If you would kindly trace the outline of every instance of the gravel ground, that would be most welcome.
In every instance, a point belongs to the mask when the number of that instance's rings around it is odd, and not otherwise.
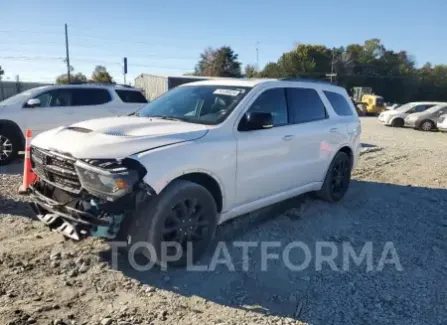
[[[219,265],[214,272],[176,270],[164,272],[158,269],[139,272],[130,267],[125,256],[121,255],[114,266],[109,245],[92,238],[79,243],[64,240],[60,235],[48,231],[41,223],[34,221],[24,198],[15,194],[21,180],[21,164],[9,166],[0,170],[0,324],[100,324],[104,325],[129,324],[415,324],[447,324],[447,216],[447,134],[390,128],[379,125],[375,118],[362,118],[364,151],[346,198],[338,204],[329,204],[304,196],[270,207],[228,223],[219,228],[215,244],[224,241],[235,270],[230,272],[228,265]],[[310,266],[300,271],[289,269],[282,260],[269,260],[265,272],[261,260],[261,247],[251,248],[248,265],[243,265],[241,249],[232,245],[236,241],[277,241],[282,247],[269,248],[269,252],[281,254],[288,243],[300,241],[308,245],[311,255]],[[315,251],[317,241],[331,242],[337,252],[333,265],[326,263],[318,271]],[[372,248],[372,260],[346,268],[343,259],[346,243],[358,254],[363,247]],[[290,261],[296,264],[303,262],[305,256],[299,248],[290,252]],[[213,249],[200,265],[212,265]]]

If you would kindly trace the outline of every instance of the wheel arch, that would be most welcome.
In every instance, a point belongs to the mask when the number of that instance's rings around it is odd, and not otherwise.
[[[155,191],[159,193],[164,189],[171,183],[176,180],[184,180],[192,182],[202,186],[210,192],[214,199],[219,213],[222,212],[223,208],[225,204],[224,188],[222,183],[216,175],[209,171],[201,169],[194,169],[192,170],[187,170],[179,174],[174,175],[170,177],[168,181],[164,181],[162,186],[159,182],[157,187],[156,185]]]
[[[354,163],[354,152],[350,146],[346,145],[345,145],[340,148],[339,148],[332,159],[333,159],[338,152],[343,152],[347,154],[350,160],[351,167],[351,169]]]
[[[22,147],[21,149],[23,149],[25,145],[25,138],[23,133],[20,127],[14,122],[10,120],[8,120],[0,119],[0,132],[5,129],[8,128],[10,128],[14,130],[14,133],[18,134],[21,141]]]
[[[400,120],[403,122],[404,122],[404,118],[400,116],[395,116],[397,117],[392,117],[389,123],[390,123],[391,126],[395,121]]]

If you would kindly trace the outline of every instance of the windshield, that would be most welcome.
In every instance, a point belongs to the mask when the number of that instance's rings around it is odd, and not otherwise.
[[[395,109],[397,111],[404,112],[410,109],[414,106],[414,103],[409,103],[405,104]]]
[[[32,95],[33,93],[29,91],[25,91],[8,98],[0,102],[0,106],[5,106],[13,104],[17,102],[23,101]]]
[[[183,86],[175,88],[162,95],[135,113],[136,116],[149,117],[157,117],[169,119],[177,119],[188,122],[204,124],[218,124],[225,120],[232,111],[245,96],[251,88],[247,87],[226,86],[216,85],[199,85],[195,86]]]

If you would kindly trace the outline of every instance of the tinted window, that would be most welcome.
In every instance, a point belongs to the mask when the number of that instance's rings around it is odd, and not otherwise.
[[[340,94],[333,92],[328,91],[324,91],[324,93],[327,98],[328,99],[337,115],[342,116],[348,116],[353,115],[353,111],[352,111],[351,107],[345,98],[345,97]]]
[[[35,99],[39,99],[40,103],[40,107],[48,107],[50,106],[51,96],[51,92],[46,92],[44,93],[39,95],[35,97]]]
[[[73,106],[99,105],[104,104],[112,100],[109,92],[105,89],[72,89],[73,93]]]
[[[327,116],[326,109],[318,93],[314,89],[302,88],[287,88],[287,97],[288,105],[292,118],[292,123],[301,123],[325,119]]]
[[[54,90],[48,91],[41,94],[33,98],[39,99],[41,104],[40,103],[40,107],[63,107],[72,105],[72,93],[70,89],[56,89]]]
[[[380,107],[384,106],[384,102],[383,98],[379,97],[376,97],[376,106]]]
[[[247,112],[257,112],[272,113],[274,126],[283,125],[288,123],[288,114],[287,105],[285,97],[285,92],[283,88],[274,88],[265,91],[258,97]]]
[[[116,90],[116,92],[122,101],[128,103],[147,103],[147,101],[143,94],[139,91],[123,90]]]
[[[414,108],[414,112],[422,112],[433,106],[434,105],[419,105]]]

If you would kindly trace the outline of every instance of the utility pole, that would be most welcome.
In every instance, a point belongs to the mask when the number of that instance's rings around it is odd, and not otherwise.
[[[65,36],[66,54],[67,72],[68,83],[70,83],[71,82],[70,69],[69,50],[68,37],[68,28],[66,23],[65,25]]]
[[[126,76],[128,71],[127,68],[127,57],[124,57],[123,60],[123,69],[124,83],[126,86]]]
[[[330,77],[330,82],[332,83],[333,81],[333,77],[336,77],[337,75],[338,74],[334,73],[335,54],[335,49],[332,49],[332,53],[331,68],[331,72],[330,74],[326,74],[327,77]]]
[[[256,67],[259,72],[259,41],[257,41],[256,44]]]

